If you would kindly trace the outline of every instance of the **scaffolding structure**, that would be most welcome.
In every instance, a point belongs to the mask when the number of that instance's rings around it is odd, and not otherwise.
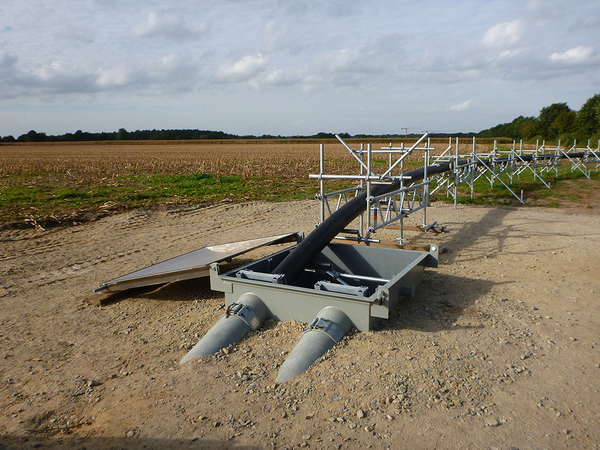
[[[476,138],[472,138],[472,144],[461,149],[458,138],[450,138],[447,149],[436,155],[429,136],[426,132],[412,146],[390,144],[379,149],[373,149],[371,144],[361,144],[359,149],[351,148],[339,135],[335,136],[358,164],[355,174],[342,175],[325,173],[325,145],[320,145],[320,172],[308,176],[320,181],[320,191],[316,197],[320,202],[320,223],[357,195],[366,191],[365,212],[359,216],[357,229],[345,229],[338,239],[357,241],[368,245],[379,241],[371,236],[379,229],[393,226],[399,229],[398,244],[404,244],[405,218],[422,210],[422,223],[417,228],[423,231],[435,229],[436,224],[428,225],[427,212],[431,196],[436,193],[452,198],[456,208],[458,200],[458,187],[465,184],[468,188],[473,199],[477,180],[485,178],[492,189],[496,185],[502,185],[519,203],[524,204],[523,192],[517,193],[512,186],[514,180],[527,173],[547,188],[551,189],[550,176],[558,177],[560,165],[569,164],[571,172],[579,172],[589,179],[592,170],[598,171],[600,164],[600,140],[595,150],[588,141],[586,147],[578,147],[575,142],[570,148],[562,147],[560,142],[554,147],[536,142],[535,148],[525,149],[522,142],[513,141],[512,148],[500,148],[495,140],[492,149],[486,153],[478,151]],[[412,153],[422,153],[423,166],[420,170],[405,171],[405,162]],[[349,188],[326,193],[326,180],[346,180],[357,184]],[[371,188],[377,184],[394,184],[397,188],[378,196],[371,195]],[[382,157],[388,163],[376,173],[373,162],[376,157],[380,162]]]

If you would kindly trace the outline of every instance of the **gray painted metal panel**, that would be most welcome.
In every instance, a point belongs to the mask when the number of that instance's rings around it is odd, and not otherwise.
[[[301,235],[297,233],[285,234],[212,246],[204,247],[145,268],[113,279],[102,283],[95,291],[116,292],[138,287],[148,286],[208,276],[210,264],[222,262],[263,246],[286,242],[297,241]]]
[[[424,266],[437,267],[437,246],[432,246],[431,252],[391,249],[340,244],[329,244],[312,262],[319,268],[333,263],[336,271],[368,277],[390,279],[388,283],[360,281],[371,286],[371,296],[364,297],[342,293],[314,290],[315,281],[327,278],[326,271],[305,271],[296,281],[294,285],[286,285],[270,283],[236,277],[237,271],[250,269],[258,272],[269,273],[294,247],[281,251],[240,268],[221,275],[218,264],[211,265],[211,289],[225,293],[225,302],[227,306],[237,301],[240,296],[246,293],[251,293],[259,297],[269,309],[270,317],[279,321],[295,320],[309,323],[325,306],[333,306],[344,312],[352,322],[354,327],[361,331],[369,331],[377,319],[389,317],[389,310],[394,307],[400,296],[410,294],[422,279]]]

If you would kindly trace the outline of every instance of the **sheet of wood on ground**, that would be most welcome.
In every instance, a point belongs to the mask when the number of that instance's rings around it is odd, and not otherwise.
[[[0,448],[385,448],[592,448],[600,446],[600,278],[598,274],[600,221],[595,209],[554,209],[519,207],[470,207],[436,204],[428,210],[428,220],[446,226],[447,234],[406,233],[410,243],[436,243],[445,249],[438,269],[428,269],[414,299],[405,299],[379,329],[366,333],[352,333],[302,375],[283,384],[274,383],[278,368],[298,341],[305,323],[270,323],[222,353],[180,365],[179,361],[223,314],[223,294],[211,292],[208,279],[188,281],[139,292],[104,307],[90,306],[83,301],[101,282],[200,247],[294,231],[310,232],[318,217],[318,204],[313,201],[282,203],[223,204],[210,207],[164,208],[127,212],[82,225],[50,229],[0,230]],[[277,250],[269,247],[247,256],[252,259]]]

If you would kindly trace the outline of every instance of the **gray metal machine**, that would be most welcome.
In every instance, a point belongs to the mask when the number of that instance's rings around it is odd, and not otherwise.
[[[267,318],[280,321],[295,320],[308,324],[298,343],[281,367],[276,381],[284,382],[304,371],[351,330],[368,331],[379,321],[387,319],[402,296],[413,296],[426,267],[438,267],[438,246],[431,245],[409,250],[404,246],[403,219],[420,210],[423,214],[422,232],[435,228],[435,223],[427,227],[426,216],[430,193],[441,189],[455,198],[458,184],[469,183],[472,193],[474,181],[482,176],[501,183],[522,203],[523,199],[516,195],[501,178],[501,174],[517,175],[528,168],[540,181],[542,172],[567,160],[589,178],[589,164],[600,164],[599,150],[573,148],[568,150],[560,148],[547,152],[544,145],[531,153],[513,148],[510,153],[500,154],[495,145],[490,155],[477,155],[475,143],[469,155],[458,155],[458,141],[452,155],[452,144],[429,165],[431,146],[429,140],[424,144],[427,132],[410,148],[389,146],[378,150],[355,150],[338,138],[358,163],[358,175],[324,174],[324,149],[322,144],[320,172],[311,176],[320,182],[321,220],[316,229],[306,237],[295,233],[203,248],[164,262],[103,283],[96,291],[109,294],[137,287],[210,275],[212,290],[224,292],[227,310],[214,326],[183,359],[182,363],[199,356],[212,354],[238,341],[251,331],[258,330]],[[222,274],[220,263],[257,247],[297,240],[296,245]],[[379,228],[399,226],[400,236],[389,248],[378,247],[373,235]],[[352,188],[326,193],[324,185],[326,179],[343,179],[360,183]],[[425,164],[422,168],[404,172],[404,161],[412,152],[423,152]],[[373,154],[386,153],[390,165],[379,174],[373,171]],[[356,230],[347,228],[355,219],[359,222]],[[330,205],[337,198],[335,210]]]

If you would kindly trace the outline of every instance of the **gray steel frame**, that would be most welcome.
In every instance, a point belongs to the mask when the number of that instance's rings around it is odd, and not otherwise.
[[[536,142],[535,149],[524,150],[522,140],[517,148],[514,140],[512,149],[501,151],[495,140],[490,153],[478,153],[476,139],[473,138],[471,151],[467,154],[460,154],[458,137],[454,144],[450,137],[447,149],[437,156],[429,156],[433,150],[429,137],[426,145],[418,147],[429,136],[426,132],[412,147],[390,145],[374,151],[370,144],[361,144],[359,150],[353,149],[340,137],[336,137],[359,164],[357,174],[331,175],[325,173],[325,155],[324,144],[320,146],[320,172],[308,176],[320,181],[320,192],[316,197],[321,203],[321,222],[353,197],[366,190],[367,196],[365,211],[360,217],[356,237],[342,237],[369,244],[378,241],[372,237],[377,230],[399,221],[400,235],[398,239],[400,245],[404,243],[404,230],[403,219],[419,210],[423,211],[423,229],[427,226],[427,207],[430,203],[430,196],[438,192],[443,192],[454,199],[455,208],[458,200],[457,187],[466,183],[470,188],[471,198],[474,197],[475,182],[482,177],[486,178],[492,188],[498,182],[523,205],[523,193],[517,194],[511,187],[515,177],[520,178],[521,174],[528,171],[547,188],[552,188],[543,175],[553,172],[558,176],[558,167],[568,161],[573,172],[577,170],[590,179],[590,166],[600,167],[600,140],[596,150],[591,149],[589,140],[586,148],[577,148],[576,143],[569,149],[561,147],[560,142],[553,148]],[[424,169],[423,181],[415,182],[405,186],[403,180],[405,159],[415,151],[423,151]],[[368,195],[373,183],[389,183],[400,180],[400,189],[379,197]],[[357,181],[359,185],[346,189],[326,193],[325,180],[340,179]],[[374,173],[372,166],[373,154],[388,154],[388,167],[380,174]],[[427,171],[430,161],[434,164],[446,163],[451,169],[443,173],[428,176]],[[585,152],[585,157],[572,158],[572,154]],[[509,178],[508,183],[501,179],[502,174]],[[332,208],[333,198],[336,204]]]
[[[400,234],[399,243],[403,245],[403,219],[419,210],[423,210],[423,226],[426,226],[426,208],[429,204],[429,191],[431,182],[426,173],[423,181],[405,186],[403,179],[405,159],[415,151],[420,151],[424,153],[424,163],[426,168],[429,164],[430,154],[433,149],[428,138],[428,133],[424,133],[411,147],[400,146],[395,148],[391,143],[388,147],[383,147],[379,150],[374,150],[369,143],[366,150],[362,144],[359,150],[353,149],[337,134],[336,137],[359,164],[359,173],[352,175],[334,175],[326,174],[324,170],[325,162],[324,144],[320,145],[320,174],[310,174],[309,178],[318,179],[320,183],[320,192],[316,197],[321,203],[320,223],[324,221],[327,214],[332,214],[331,199],[336,199],[334,212],[349,200],[348,195],[355,195],[366,190],[367,196],[365,207],[365,213],[359,217],[359,226],[355,237],[346,237],[342,238],[367,243],[379,242],[371,237],[377,230],[399,221]],[[330,192],[325,192],[325,180],[340,179],[359,181],[359,185],[347,189]],[[400,188],[390,193],[380,196],[370,196],[372,183],[390,183],[396,180],[400,181]],[[388,167],[380,174],[375,174],[372,167],[373,155],[382,154],[387,155]],[[426,138],[426,145],[420,146]]]

